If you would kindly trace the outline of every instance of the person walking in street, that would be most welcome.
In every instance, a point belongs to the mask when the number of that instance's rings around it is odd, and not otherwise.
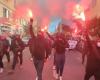
[[[2,62],[3,56],[3,40],[1,39],[1,35],[0,37],[0,73],[2,73],[4,68],[3,61]]]
[[[68,48],[67,44],[68,44],[65,39],[63,34],[62,33],[58,33],[56,37],[57,38],[54,43],[55,53],[55,61],[56,69],[56,73],[57,73],[55,77],[57,80],[60,79],[58,80],[62,80],[62,76],[65,62],[65,53],[67,46]]]
[[[10,50],[10,44],[6,37],[4,36],[1,37],[3,41],[3,55],[6,55],[7,57],[8,63],[10,63],[10,52],[9,54]]]
[[[9,72],[13,72],[15,69],[16,65],[18,61],[18,57],[20,61],[20,68],[22,68],[23,58],[23,54],[22,53],[24,49],[25,46],[23,41],[21,40],[20,35],[14,35],[14,36],[11,42],[11,50],[13,53],[14,57],[13,58],[12,71]]]
[[[37,74],[36,80],[42,80],[42,73],[44,65],[44,63],[48,57],[49,53],[47,45],[49,44],[47,44],[42,32],[40,30],[37,35],[37,36],[34,35],[32,23],[33,23],[33,19],[30,19],[30,26],[29,27],[30,33],[32,40],[31,46],[32,48],[32,53],[34,65],[36,70]]]
[[[90,35],[87,35],[86,38],[87,42],[87,46],[86,49],[87,47],[87,52],[83,54],[85,55],[83,56],[87,55],[87,56],[86,71],[85,69],[86,72],[85,73],[84,80],[89,80],[93,75],[95,79],[96,80],[100,80],[100,41],[96,41],[96,38]]]
[[[0,36],[0,68],[1,66],[0,73],[4,72],[3,71],[4,65],[3,66],[3,61],[2,60],[4,55],[8,56],[7,57],[8,63],[10,63],[10,57],[9,53],[10,47],[9,41],[7,40],[5,36]]]

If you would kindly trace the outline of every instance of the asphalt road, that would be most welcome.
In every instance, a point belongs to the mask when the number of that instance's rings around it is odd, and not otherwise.
[[[33,62],[31,61],[30,60],[30,54],[28,49],[27,47],[24,51],[23,56],[24,54],[23,59],[24,57],[23,68],[21,69],[19,68],[19,64],[17,64],[15,72],[13,74],[9,74],[8,71],[9,71],[11,67],[11,63],[9,64],[7,63],[6,58],[5,56],[3,60],[4,62],[5,68],[3,73],[1,74],[0,75],[0,80],[35,80],[36,74],[36,73]],[[85,63],[84,66],[81,62],[81,53],[80,53],[76,51],[69,51],[71,52],[66,51],[66,61],[64,69],[63,78],[63,80],[83,80],[85,72]],[[55,80],[55,78],[53,76],[53,68],[52,70],[53,62],[53,55],[51,55],[51,56],[45,64],[43,72],[43,80]],[[90,80],[94,80],[92,77]],[[12,60],[12,57],[11,58]]]

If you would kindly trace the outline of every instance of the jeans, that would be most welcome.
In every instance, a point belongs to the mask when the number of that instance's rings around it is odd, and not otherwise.
[[[10,56],[9,52],[5,50],[3,53],[5,55],[6,55],[8,62],[10,62]]]
[[[35,58],[33,59],[35,68],[37,73],[38,80],[42,80],[42,73],[44,65],[44,60],[39,60]]]
[[[58,75],[62,76],[64,67],[65,61],[65,54],[63,53],[64,54],[60,53],[62,54],[55,53],[55,58],[56,70]]]
[[[1,68],[5,67],[3,66],[3,62],[2,59],[4,57],[0,55],[0,68]]]
[[[54,60],[53,64],[55,67],[55,57],[56,55],[54,53]]]
[[[19,53],[15,53],[14,55],[12,68],[14,70],[16,65],[18,61],[18,57],[19,57],[20,63],[21,66],[23,62],[23,57],[22,53],[18,54]]]

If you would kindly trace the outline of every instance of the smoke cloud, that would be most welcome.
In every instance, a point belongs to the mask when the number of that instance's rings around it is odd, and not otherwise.
[[[43,19],[43,23],[45,24],[49,22],[49,20],[50,20],[54,17],[59,17],[63,19],[67,19],[67,20],[72,18],[72,15],[74,7],[76,4],[81,4],[84,8],[85,9],[89,8],[92,4],[92,1],[94,0],[87,0],[89,1],[85,0],[17,0],[17,5],[17,9],[18,11],[16,12],[19,12],[19,15],[21,15],[20,10],[26,13],[28,8],[31,9],[35,17],[36,16],[42,19]],[[18,8],[22,8],[20,9],[18,9]],[[27,8],[26,10],[24,9]]]

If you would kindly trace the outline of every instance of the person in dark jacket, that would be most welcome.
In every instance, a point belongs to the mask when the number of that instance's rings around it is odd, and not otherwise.
[[[6,55],[7,57],[8,63],[10,63],[10,53],[9,55],[10,50],[10,46],[9,42],[4,35],[3,37],[2,35],[3,45],[3,55]]]
[[[42,73],[44,65],[44,63],[48,57],[48,49],[47,44],[43,35],[41,31],[38,32],[37,36],[34,35],[32,23],[33,23],[33,19],[30,19],[30,23],[29,30],[30,28],[30,33],[32,40],[31,46],[32,48],[32,53],[34,65],[37,73],[37,77],[36,80],[42,80]]]
[[[11,43],[11,50],[13,53],[14,57],[13,58],[12,71],[11,71],[12,73],[15,69],[15,67],[18,61],[18,57],[19,57],[20,63],[20,69],[22,67],[23,59],[23,54],[22,53],[25,47],[24,42],[21,40],[20,35],[14,35],[12,40]]]
[[[2,60],[4,55],[8,56],[7,57],[8,62],[10,62],[10,57],[9,53],[10,47],[9,41],[7,40],[5,36],[0,36],[0,68],[1,66],[0,73],[4,72],[3,71],[3,66],[4,68]]]
[[[65,62],[65,53],[67,46],[68,48],[67,44],[66,39],[65,41],[64,35],[63,35],[60,33],[56,35],[58,36],[55,38],[57,38],[54,43],[55,53],[55,62],[57,75],[54,77],[57,79],[62,80],[62,76]]]
[[[3,40],[1,39],[1,35],[0,38],[0,73],[4,72],[3,71],[4,66],[3,63],[2,58],[3,60]]]
[[[87,59],[86,68],[86,72],[84,78],[84,80],[89,80],[93,75],[95,79],[96,80],[100,80],[100,42],[96,41],[95,40],[92,36],[92,40],[93,39],[92,41],[89,36],[86,37],[87,41],[87,45],[86,49],[87,47],[87,52],[83,54],[86,55],[87,55]],[[99,45],[98,46],[98,44],[99,44]]]

